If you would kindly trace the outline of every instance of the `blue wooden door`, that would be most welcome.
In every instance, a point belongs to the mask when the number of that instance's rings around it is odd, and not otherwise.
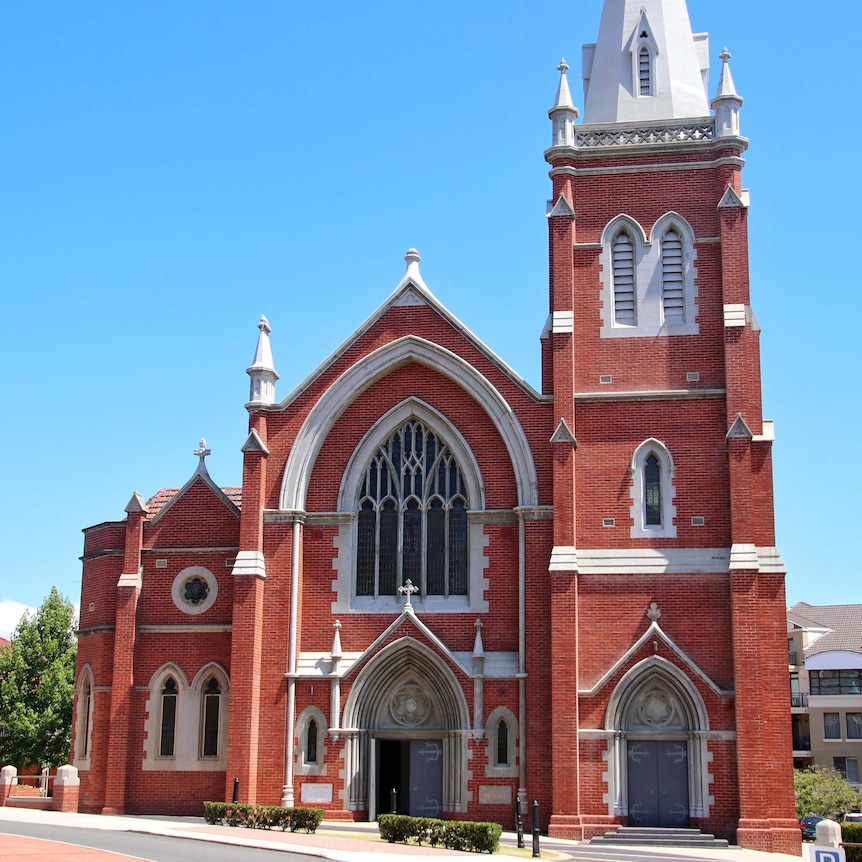
[[[443,782],[442,778],[443,752],[442,740],[410,740],[409,797],[409,812],[411,816],[440,817],[442,813],[442,798]]]

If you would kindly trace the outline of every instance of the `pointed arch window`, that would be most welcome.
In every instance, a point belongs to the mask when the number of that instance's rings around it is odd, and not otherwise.
[[[308,723],[306,733],[306,763],[311,764],[317,764],[318,760],[318,725],[316,719],[311,719]]]
[[[501,720],[497,725],[496,742],[496,766],[509,766],[509,729],[505,720]]]
[[[672,325],[685,323],[685,294],[683,248],[683,239],[680,233],[675,228],[671,228],[663,235],[661,247],[662,289],[662,302],[664,322]]]
[[[217,679],[213,677],[207,681],[203,696],[201,737],[202,741],[201,748],[201,757],[217,757],[219,753],[219,736],[221,701],[221,689]]]
[[[178,690],[176,681],[172,677],[168,677],[165,682],[161,691],[161,710],[159,756],[164,757],[173,757],[175,752],[176,725],[177,715]]]
[[[653,453],[646,458],[643,472],[644,486],[644,504],[645,510],[644,517],[646,526],[661,526],[662,521],[661,500],[661,465],[657,456]]]
[[[635,245],[631,234],[625,230],[621,230],[615,236],[612,246],[613,291],[614,319],[616,324],[631,326],[636,325],[635,282]]]
[[[377,450],[366,467],[360,490],[358,511],[356,596],[395,596],[398,587],[408,579],[419,586],[421,596],[467,596],[467,495],[461,469],[448,445],[421,421],[414,418],[402,424]]]
[[[653,95],[652,77],[652,56],[650,50],[646,45],[642,45],[638,52],[638,92],[640,96],[649,96]]]
[[[672,503],[676,491],[673,482],[675,467],[670,451],[658,440],[650,438],[639,445],[633,455],[630,467],[632,482],[631,492],[632,506],[630,510],[632,519],[631,538],[675,538],[677,533],[674,523],[676,508]]]

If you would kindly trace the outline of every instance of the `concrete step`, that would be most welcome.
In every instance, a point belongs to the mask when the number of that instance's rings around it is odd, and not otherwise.
[[[15,796],[11,796],[7,798],[6,806],[12,808],[23,808],[39,810],[50,810],[52,801],[51,797],[37,797]]]
[[[593,837],[589,843],[612,845],[624,845],[628,846],[639,845],[671,847],[700,848],[727,848],[730,844],[724,839],[717,839],[712,834],[704,833],[700,829],[682,828],[620,827],[617,831],[606,833],[602,836]]]

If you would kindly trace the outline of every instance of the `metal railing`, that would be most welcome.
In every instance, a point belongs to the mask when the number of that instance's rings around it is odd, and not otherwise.
[[[805,693],[790,694],[791,707],[808,707],[808,699],[809,695]]]

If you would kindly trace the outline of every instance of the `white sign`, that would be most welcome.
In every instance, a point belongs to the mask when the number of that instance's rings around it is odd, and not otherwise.
[[[333,785],[330,783],[325,784],[319,783],[303,783],[301,787],[301,801],[304,803],[331,803],[333,798]]]
[[[820,847],[816,845],[812,848],[811,862],[846,862],[846,857],[844,848],[839,847],[833,848]]]

